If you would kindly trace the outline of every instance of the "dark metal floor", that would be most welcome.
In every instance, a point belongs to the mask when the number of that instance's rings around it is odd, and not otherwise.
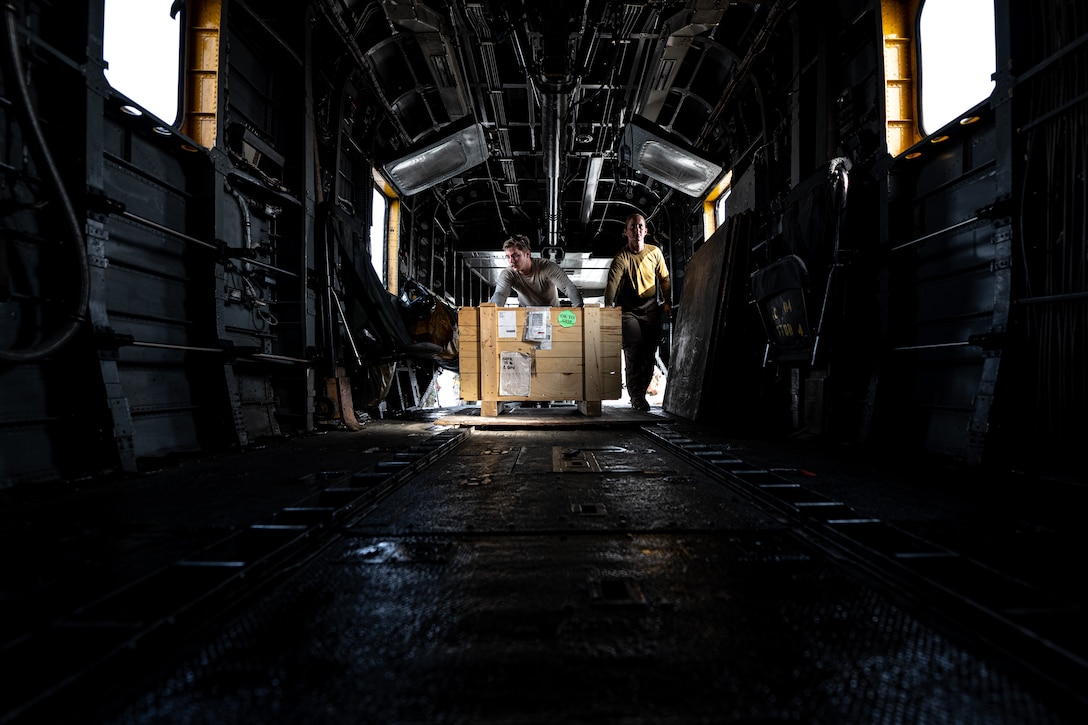
[[[3,613],[3,722],[186,723],[766,723],[1065,723],[1088,715],[1080,567],[1083,483],[876,458],[859,451],[831,451],[807,442],[745,440],[656,415],[607,407],[600,420],[585,419],[565,407],[479,419],[474,410],[429,412],[412,419],[369,421],[363,430],[310,436],[208,460],[177,461],[155,474],[32,498],[25,492],[0,491],[5,550]]]

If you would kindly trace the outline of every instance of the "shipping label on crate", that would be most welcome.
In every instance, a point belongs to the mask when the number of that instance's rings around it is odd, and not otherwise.
[[[550,319],[551,309],[546,308],[529,308],[526,313],[526,321],[523,339],[526,341],[536,343],[540,349],[551,350],[552,334]]]
[[[506,338],[517,338],[517,330],[516,311],[512,310],[501,310],[497,312],[498,337],[501,339]]]
[[[528,396],[530,392],[530,386],[532,370],[532,356],[525,353],[513,351],[500,352],[499,379],[499,396]]]

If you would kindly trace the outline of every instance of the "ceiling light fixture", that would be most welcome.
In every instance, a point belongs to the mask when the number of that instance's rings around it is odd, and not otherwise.
[[[402,196],[410,196],[451,178],[486,161],[488,152],[484,131],[478,123],[466,127],[383,166],[387,178]]]
[[[684,142],[667,138],[660,130],[647,120],[636,116],[625,128],[624,143],[629,149],[629,163],[631,167],[668,186],[693,197],[702,197],[722,173],[722,167],[701,157]]]
[[[587,224],[591,217],[604,160],[603,156],[595,155],[589,158],[587,173],[580,212],[580,220],[582,224]]]

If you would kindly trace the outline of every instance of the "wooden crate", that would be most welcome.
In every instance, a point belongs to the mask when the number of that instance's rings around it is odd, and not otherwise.
[[[462,400],[481,400],[481,415],[497,416],[500,401],[539,401],[574,400],[584,415],[601,415],[601,400],[612,400],[621,398],[621,314],[619,309],[592,306],[581,308],[547,307],[551,323],[552,349],[541,349],[537,343],[523,340],[528,308],[497,307],[489,302],[477,307],[460,307],[458,316],[460,396]],[[533,356],[529,395],[517,396],[500,394],[500,360],[503,352],[520,352]],[[500,337],[500,312],[514,316],[516,337]],[[560,314],[568,325],[560,324]]]

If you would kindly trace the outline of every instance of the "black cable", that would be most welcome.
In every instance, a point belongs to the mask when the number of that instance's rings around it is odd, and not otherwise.
[[[5,20],[8,43],[11,78],[11,85],[17,89],[25,122],[32,133],[34,147],[41,159],[61,203],[64,219],[69,227],[78,262],[80,278],[80,297],[71,320],[52,336],[33,346],[16,350],[0,350],[0,360],[16,362],[27,362],[39,360],[49,356],[68,343],[75,335],[84,321],[89,304],[90,288],[89,264],[82,230],[58,169],[47,146],[42,130],[33,110],[19,53],[15,14],[17,10],[12,4],[5,4]]]

